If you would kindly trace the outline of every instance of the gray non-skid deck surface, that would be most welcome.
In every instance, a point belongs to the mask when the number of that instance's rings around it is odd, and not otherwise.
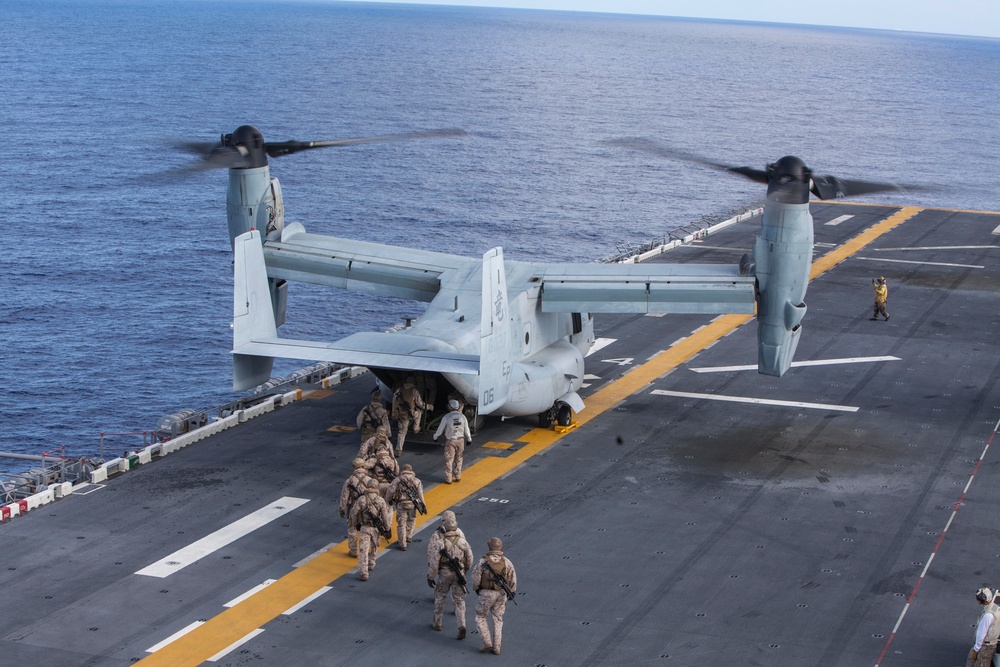
[[[456,642],[454,617],[446,615],[444,633],[430,631],[432,593],[427,587],[423,540],[405,553],[389,548],[367,584],[343,576],[324,594],[295,613],[266,623],[261,634],[214,663],[224,665],[467,664],[474,661],[526,665],[875,665],[915,586],[920,585],[881,665],[961,665],[972,640],[977,586],[1000,582],[1000,494],[997,489],[1000,443],[990,448],[924,578],[920,578],[1000,416],[998,270],[994,215],[926,210],[811,283],[798,361],[895,355],[900,360],[794,368],[781,380],[746,371],[698,373],[691,369],[755,363],[755,326],[744,326],[455,508],[477,558],[491,535],[501,535],[519,572],[518,606],[508,605],[502,657],[478,655],[478,635]],[[346,534],[335,504],[356,449],[358,434],[326,431],[331,425],[350,424],[367,397],[370,375],[343,385],[333,396],[297,402],[112,480],[103,488],[48,505],[2,526],[0,664],[129,665],[179,629],[222,613],[224,604],[265,580],[281,578],[300,560]],[[587,359],[595,390],[709,321],[707,317],[597,317],[598,335],[618,340]],[[286,495],[310,502],[165,579],[138,576],[136,571]],[[817,256],[897,211],[888,207],[815,204]],[[754,220],[666,254],[671,261],[738,261],[758,227]],[[486,441],[514,442],[534,427],[530,420],[492,421],[478,433],[466,461],[505,453],[479,447]],[[428,487],[442,480],[440,447],[413,442],[405,455]],[[734,402],[653,394],[657,390],[858,407],[857,411]],[[890,322],[871,322],[871,278],[888,277]],[[823,224],[845,214],[855,216],[834,226]],[[467,621],[474,632],[472,594]]]

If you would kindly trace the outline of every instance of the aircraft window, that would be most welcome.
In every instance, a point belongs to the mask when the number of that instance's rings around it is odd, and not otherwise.
[[[582,332],[583,328],[582,321],[582,317],[581,313],[572,313],[572,318],[573,334],[578,334]]]
[[[530,337],[530,333],[526,331],[525,334],[524,338],[524,342],[526,346],[529,344]]]

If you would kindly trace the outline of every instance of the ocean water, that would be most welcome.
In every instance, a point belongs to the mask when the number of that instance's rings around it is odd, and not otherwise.
[[[230,399],[231,259],[225,221],[226,173],[212,170],[181,179],[170,175],[189,161],[171,142],[214,139],[244,123],[256,124],[270,140],[334,139],[453,127],[468,131],[464,137],[313,151],[272,160],[272,173],[282,181],[287,221],[302,221],[310,231],[476,256],[499,242],[510,259],[588,261],[614,254],[619,243],[645,241],[709,215],[722,215],[762,199],[762,187],[706,168],[616,148],[607,140],[641,136],[721,162],[762,167],[787,153],[800,156],[818,173],[934,187],[909,194],[872,195],[870,201],[991,210],[1000,209],[1000,122],[1000,40],[906,33],[564,12],[380,4],[137,0],[7,0],[0,5],[0,127],[3,133],[4,245],[0,258],[0,450],[37,453],[65,448],[71,455],[96,455],[100,433],[150,430],[163,415],[187,408],[209,409]],[[293,284],[284,335],[333,339],[360,329],[383,329],[421,311],[421,305]],[[109,440],[110,450],[136,446],[134,436]],[[0,460],[0,473],[22,471],[24,463]],[[284,375],[299,364],[284,361],[275,370]]]

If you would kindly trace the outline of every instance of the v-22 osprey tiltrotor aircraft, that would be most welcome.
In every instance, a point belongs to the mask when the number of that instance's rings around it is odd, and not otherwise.
[[[758,372],[780,377],[790,366],[800,336],[813,248],[813,225],[808,204],[810,190],[821,199],[888,189],[896,186],[815,176],[797,157],[785,157],[763,170],[728,166],[669,151],[648,140],[634,139],[611,142],[629,148],[695,161],[768,184],[760,236],[755,241],[752,260],[746,254],[738,265],[694,264],[549,264],[505,260],[500,246],[474,258],[308,233],[300,222],[285,224],[280,184],[269,173],[268,158],[314,148],[465,134],[455,129],[360,139],[314,142],[265,142],[258,129],[245,125],[222,137],[221,143],[186,144],[203,158],[198,168],[228,167],[227,218],[234,251],[234,390],[246,390],[269,380],[274,356],[366,366],[386,388],[398,388],[406,377],[432,373],[440,396],[457,391],[478,416],[538,416],[541,424],[569,424],[573,413],[585,409],[578,392],[584,379],[584,359],[594,342],[594,313],[753,313],[756,306],[758,325]],[[359,332],[332,343],[279,338],[276,328],[284,322],[289,281],[299,281],[428,302],[425,314],[398,332]]]

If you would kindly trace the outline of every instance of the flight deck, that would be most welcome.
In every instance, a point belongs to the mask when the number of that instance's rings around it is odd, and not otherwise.
[[[375,381],[369,373],[298,400],[99,484],[82,485],[64,498],[0,525],[3,547],[0,665],[341,665],[502,663],[516,665],[685,665],[962,666],[974,639],[977,587],[1000,585],[1000,443],[993,442],[1000,420],[1000,261],[1000,214],[814,201],[815,251],[803,330],[793,367],[781,378],[758,375],[753,315],[596,315],[597,347],[586,359],[585,405],[570,430],[541,429],[532,418],[488,419],[473,437],[460,483],[444,485],[442,449],[424,434],[408,437],[401,463],[411,463],[424,485],[429,511],[406,553],[385,542],[369,582],[356,580],[337,501],[360,442],[353,423]],[[474,620],[475,594],[467,599],[469,638],[458,642],[454,617],[446,613],[443,633],[430,630],[433,594],[426,584],[426,537],[446,508],[454,510],[478,560],[491,536],[499,536],[518,573],[517,604],[507,603],[502,656],[480,655]],[[738,263],[759,230],[758,217],[695,238],[648,261]],[[872,321],[872,277],[887,278],[889,321]]]

